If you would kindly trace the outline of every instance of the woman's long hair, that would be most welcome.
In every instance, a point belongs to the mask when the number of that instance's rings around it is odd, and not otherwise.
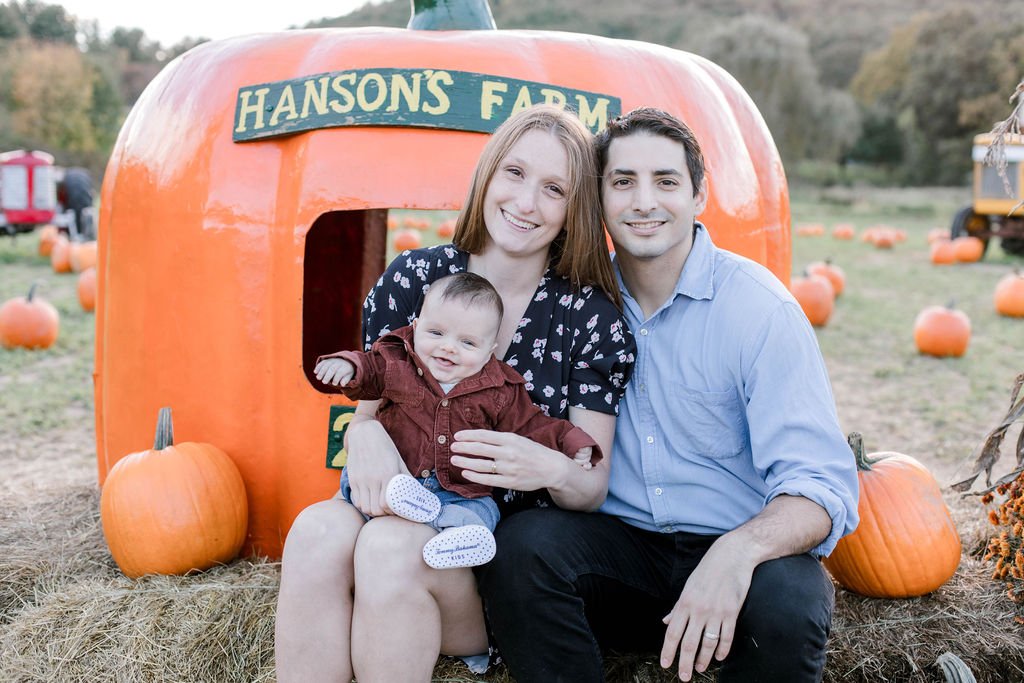
[[[549,105],[539,105],[524,110],[508,119],[494,132],[481,153],[464,206],[457,219],[453,241],[456,247],[473,254],[480,253],[487,243],[488,235],[484,217],[484,200],[488,186],[502,160],[525,133],[535,130],[549,133],[561,143],[567,154],[569,169],[565,226],[550,246],[549,258],[554,264],[556,273],[568,279],[575,291],[587,286],[599,287],[621,310],[622,300],[613,272],[602,225],[602,212],[598,186],[599,178],[594,157],[592,135],[573,113]]]

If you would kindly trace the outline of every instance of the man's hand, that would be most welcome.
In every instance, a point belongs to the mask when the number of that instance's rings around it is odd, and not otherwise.
[[[751,561],[749,552],[726,535],[713,544],[687,581],[679,599],[668,616],[664,618],[667,628],[660,659],[661,666],[666,669],[671,667],[678,651],[679,678],[684,681],[690,681],[694,669],[702,672],[706,670],[713,657],[722,662],[729,653],[734,637],[737,618],[748,593],[753,572],[757,565]]]
[[[744,524],[716,540],[688,579],[677,603],[664,621],[668,625],[660,661],[662,667],[669,668],[679,651],[679,678],[689,682],[693,670],[705,671],[713,656],[721,662],[728,654],[734,639],[737,618],[749,590],[754,570],[763,562],[782,557],[808,552],[824,540],[831,529],[831,519],[823,507],[805,497],[783,494],[771,500],[760,513]]]
[[[326,384],[337,386],[344,386],[351,380],[354,374],[354,366],[349,362],[340,358],[329,358],[320,361],[315,367],[314,372],[318,380]]]

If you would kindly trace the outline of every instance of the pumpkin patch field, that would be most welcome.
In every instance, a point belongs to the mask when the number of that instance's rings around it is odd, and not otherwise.
[[[931,594],[904,598],[866,597],[839,587],[825,681],[945,681],[950,652],[968,666],[979,681],[1024,681],[1024,604],[1011,600],[1008,590],[1020,594],[1024,578],[993,580],[994,561],[984,559],[990,540],[1006,529],[988,521],[1001,496],[985,505],[978,496],[954,493],[948,484],[965,477],[985,437],[1007,413],[1016,376],[1024,371],[1024,318],[998,313],[992,301],[997,285],[1024,262],[1003,252],[995,240],[980,261],[937,264],[932,261],[928,232],[947,225],[957,207],[968,201],[967,189],[868,190],[792,188],[792,278],[800,276],[809,265],[829,261],[846,276],[826,322],[814,328],[829,370],[842,430],[861,434],[866,453],[904,453],[929,471],[939,487],[926,502],[912,486],[891,481],[898,494],[872,502],[871,513],[889,521],[855,552],[878,558],[904,547],[894,572],[935,574],[929,561],[939,553],[916,506],[938,506],[938,518],[952,521],[962,550],[954,575]],[[93,315],[79,301],[77,274],[55,272],[48,257],[39,256],[37,234],[0,239],[0,304],[34,289],[60,313],[59,334],[48,349],[0,348],[0,681],[273,681],[273,621],[280,564],[248,557],[185,576],[125,577],[108,549],[101,524],[93,404]],[[918,352],[913,323],[923,309],[952,303],[970,319],[970,341],[962,356],[937,357]],[[679,680],[650,658],[615,656],[608,659],[607,680],[649,683]],[[426,215],[397,211],[387,239],[416,236],[426,245],[447,240],[439,227],[452,213]],[[434,680],[512,682],[504,667],[476,678],[460,663],[441,660]],[[1012,471],[1020,421],[1009,427],[992,479]],[[864,592],[883,595],[900,576],[870,576]],[[956,565],[956,540],[947,533],[942,545],[944,576]],[[860,238],[870,231],[906,235],[882,248]],[[174,432],[174,442],[204,442],[204,435]],[[1020,531],[1004,539],[1011,549],[1020,549]],[[820,225],[822,230],[797,232],[798,225]],[[160,325],[158,313],[137,325]],[[972,486],[975,492],[985,488],[984,475]],[[694,680],[714,681],[714,674],[698,674]],[[138,452],[152,448],[152,441],[138,444]],[[429,221],[426,229],[404,220]]]

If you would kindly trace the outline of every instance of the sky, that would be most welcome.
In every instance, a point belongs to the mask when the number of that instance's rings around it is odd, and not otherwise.
[[[159,41],[164,47],[170,47],[186,36],[218,39],[251,33],[283,30],[293,26],[301,26],[310,21],[343,15],[366,4],[368,0],[298,0],[294,2],[241,2],[237,0],[171,0],[163,2],[149,2],[118,0],[55,0],[52,4],[59,4],[80,21],[98,19],[101,33],[106,36],[116,27],[141,28],[149,39]]]

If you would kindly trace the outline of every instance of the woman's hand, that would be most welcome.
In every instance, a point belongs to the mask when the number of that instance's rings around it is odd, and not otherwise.
[[[544,488],[562,488],[571,474],[570,469],[582,470],[573,460],[560,453],[517,434],[480,429],[476,430],[464,430],[457,432],[450,450],[460,455],[452,455],[451,462],[453,466],[464,469],[463,476],[471,482],[520,491],[532,491]]]
[[[381,516],[390,513],[385,501],[385,489],[391,478],[400,473],[409,473],[392,440],[378,421],[369,416],[360,416],[356,417],[349,425],[346,436],[347,464],[352,503],[355,507],[365,514],[372,516]]]

